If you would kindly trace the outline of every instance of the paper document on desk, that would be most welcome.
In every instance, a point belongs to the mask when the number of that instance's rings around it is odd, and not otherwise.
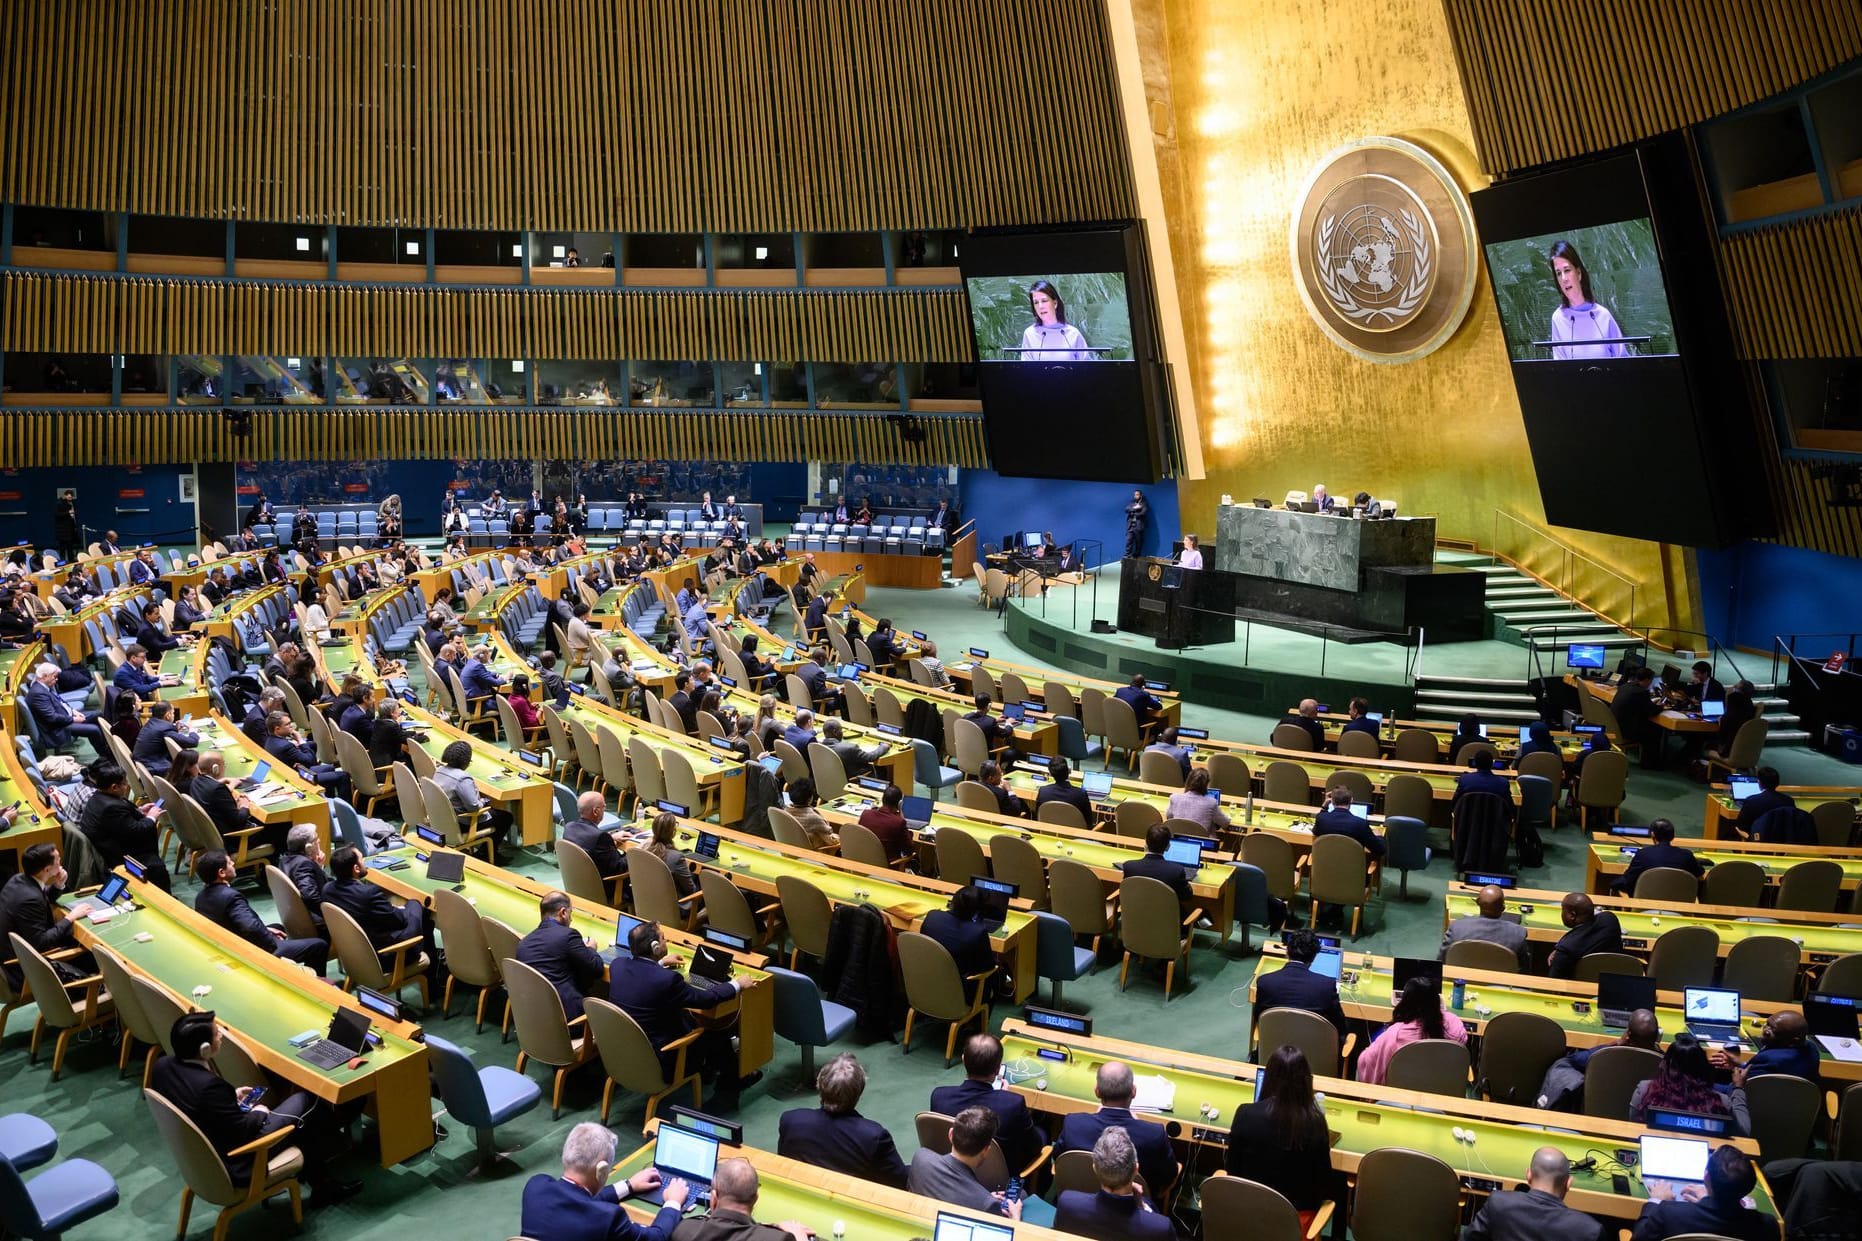
[[[1818,1035],[1816,1040],[1830,1056],[1840,1061],[1848,1063],[1862,1062],[1862,1042],[1832,1035]]]
[[[1134,1078],[1136,1091],[1131,1107],[1132,1112],[1168,1112],[1174,1109],[1175,1085],[1162,1075],[1139,1075]]]
[[[294,796],[296,791],[287,786],[269,784],[250,794],[250,800],[255,804],[263,806]]]

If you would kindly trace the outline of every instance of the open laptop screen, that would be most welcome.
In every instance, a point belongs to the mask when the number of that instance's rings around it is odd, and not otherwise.
[[[1645,1135],[1640,1140],[1641,1153],[1640,1163],[1643,1180],[1654,1179],[1700,1182],[1705,1180],[1707,1165],[1712,1148],[1708,1142],[1689,1138]]]
[[[1740,996],[1739,991],[1708,988],[1685,988],[1684,993],[1686,1021],[1730,1025],[1736,1025],[1739,1020]]]
[[[1081,777],[1082,787],[1093,800],[1102,800],[1108,797],[1112,788],[1112,778],[1108,773],[1084,773]]]
[[[1201,865],[1202,846],[1199,842],[1178,838],[1172,840],[1165,850],[1164,856],[1166,860],[1189,867],[1197,867]]]
[[[1758,794],[1762,790],[1757,778],[1746,776],[1732,776],[1729,780],[1729,791],[1736,804]]]
[[[675,1175],[709,1185],[715,1177],[719,1144],[716,1138],[673,1125],[661,1124],[655,1144],[654,1165],[668,1178]]]

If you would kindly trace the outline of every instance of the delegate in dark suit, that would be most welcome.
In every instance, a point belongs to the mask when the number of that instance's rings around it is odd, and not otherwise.
[[[1160,854],[1148,853],[1122,863],[1121,868],[1125,875],[1155,879],[1171,888],[1181,902],[1188,903],[1194,899],[1186,871],[1182,865],[1167,860]]]
[[[121,864],[125,856],[132,857],[146,869],[149,879],[165,890],[171,890],[170,878],[159,848],[159,833],[155,819],[142,813],[130,801],[112,794],[96,792],[86,802],[79,818],[79,828],[91,842],[106,869],[113,869]]]
[[[1024,1168],[1039,1152],[1042,1141],[1025,1102],[1013,1092],[996,1089],[991,1083],[974,1079],[967,1079],[957,1085],[934,1088],[930,1096],[930,1110],[953,1117],[967,1108],[981,1106],[994,1113],[999,1122],[996,1138],[1012,1168]]]
[[[1543,1190],[1533,1189],[1523,1192],[1503,1192],[1490,1195],[1462,1236],[1462,1241],[1598,1241],[1612,1235],[1595,1218],[1571,1208],[1556,1196]]]
[[[583,997],[596,992],[606,969],[602,959],[586,942],[580,933],[553,918],[547,917],[520,941],[516,959],[540,972],[555,988],[561,998],[567,1019],[573,1021],[583,1014]]]
[[[197,1126],[220,1157],[235,1185],[247,1184],[253,1172],[253,1155],[226,1156],[230,1152],[276,1129],[295,1123],[295,1112],[309,1106],[309,1097],[300,1093],[268,1113],[241,1110],[234,1086],[221,1078],[204,1062],[162,1055],[151,1070],[150,1087],[172,1103]]]
[[[167,775],[171,761],[165,742],[170,736],[182,748],[195,748],[200,740],[196,734],[181,730],[171,719],[151,719],[138,734],[132,757],[154,774]]]
[[[638,1023],[661,1056],[663,1065],[670,1071],[677,1053],[665,1053],[662,1049],[697,1026],[688,1008],[709,1008],[730,1000],[736,992],[729,983],[693,984],[676,971],[654,961],[626,958],[614,960],[610,968],[610,1000]]]
[[[1665,868],[1681,869],[1700,879],[1704,870],[1692,850],[1668,844],[1657,843],[1641,847],[1632,859],[1628,868],[1611,886],[1620,893],[1633,893],[1642,874],[1650,869]]]
[[[1254,1010],[1257,1014],[1272,1008],[1290,1008],[1310,1012],[1326,1018],[1343,1035],[1345,1028],[1345,1019],[1335,980],[1313,973],[1304,962],[1290,960],[1282,968],[1256,977]]]
[[[1136,1148],[1139,1172],[1148,1191],[1159,1195],[1177,1178],[1178,1166],[1169,1138],[1162,1126],[1137,1117],[1127,1108],[1102,1107],[1098,1112],[1069,1114],[1064,1120],[1054,1146],[1054,1157],[1057,1161],[1064,1152],[1077,1149],[1091,1152],[1105,1129],[1116,1126],[1124,1128]]]
[[[1294,713],[1282,718],[1275,727],[1290,725],[1303,729],[1312,739],[1314,752],[1323,752],[1325,744],[1325,732],[1323,724],[1318,720]]]
[[[330,880],[328,873],[316,862],[304,854],[285,854],[280,861],[280,869],[289,877],[301,896],[312,919],[321,925],[324,894]]]
[[[406,939],[422,935],[425,921],[424,909],[419,901],[411,899],[398,908],[383,889],[361,878],[336,878],[324,887],[323,904],[341,909],[355,920],[378,952]]]
[[[1038,817],[1039,807],[1051,801],[1065,802],[1075,807],[1089,826],[1094,822],[1094,811],[1092,799],[1083,788],[1070,784],[1063,785],[1057,782],[1051,782],[1042,786],[1036,800],[1036,813]]]
[[[1547,960],[1547,973],[1554,978],[1572,978],[1577,960],[1590,953],[1603,952],[1621,953],[1623,949],[1620,923],[1614,913],[1607,910],[1597,910],[1591,919],[1571,927],[1555,946]]]
[[[1126,685],[1115,692],[1115,697],[1130,704],[1136,717],[1138,725],[1142,728],[1153,719],[1162,708],[1162,702],[1141,686]]]
[[[1385,843],[1372,829],[1368,822],[1359,818],[1348,809],[1334,808],[1320,811],[1315,817],[1313,833],[1315,839],[1321,836],[1336,834],[1350,837],[1362,845],[1370,858],[1382,858],[1385,853]]]
[[[256,947],[272,955],[302,963],[322,974],[326,968],[329,945],[321,939],[280,939],[258,915],[244,896],[227,883],[210,883],[196,896],[196,911],[216,924],[232,932]]]
[[[1498,797],[1505,817],[1510,820],[1514,810],[1512,785],[1505,777],[1490,771],[1476,771],[1467,771],[1457,778],[1451,809],[1466,795],[1478,793],[1487,793]]]
[[[55,748],[69,745],[73,736],[81,736],[90,741],[100,754],[105,752],[102,727],[95,722],[76,720],[74,711],[59,696],[53,687],[42,681],[34,680],[25,694],[26,706],[46,743]]]
[[[1736,1241],[1778,1241],[1780,1234],[1776,1218],[1742,1206],[1727,1211],[1710,1199],[1695,1203],[1672,1201],[1648,1204],[1634,1226],[1631,1241],[1661,1241],[1665,1238],[1693,1234],[1732,1238]]]
[[[1093,1238],[1097,1241],[1168,1241],[1177,1235],[1169,1217],[1153,1209],[1148,1210],[1138,1196],[1069,1190],[1062,1192],[1057,1201],[1053,1228],[1060,1231]]]
[[[679,1225],[682,1209],[664,1205],[649,1226],[636,1225],[629,1217],[615,1185],[606,1185],[595,1195],[560,1176],[541,1174],[531,1177],[523,1189],[520,1230],[525,1237],[549,1238],[553,1241],[666,1241]]]
[[[7,936],[16,933],[42,954],[49,954],[69,946],[75,939],[75,921],[63,917],[53,905],[63,893],[58,889],[46,890],[28,874],[16,873],[0,885],[0,944],[5,946],[0,957],[11,958],[13,954]],[[6,973],[17,987],[23,977],[17,967],[9,966]],[[48,869],[48,875],[57,873]]]
[[[990,941],[990,928],[980,921],[960,919],[948,909],[934,911],[923,920],[922,933],[939,943],[950,952],[960,973],[965,976],[991,972],[995,964],[995,954]]]
[[[590,856],[602,877],[606,879],[626,872],[628,865],[626,857],[618,847],[609,831],[597,825],[578,818],[564,829],[564,839],[580,847]]]
[[[882,1125],[859,1114],[857,1110],[832,1114],[823,1108],[797,1108],[780,1115],[777,1154],[819,1167],[903,1190],[908,1174],[889,1132]]]

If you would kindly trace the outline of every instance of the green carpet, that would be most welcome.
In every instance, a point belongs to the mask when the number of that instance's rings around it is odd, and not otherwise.
[[[499,1130],[500,1145],[512,1152],[510,1166],[487,1177],[473,1176],[473,1136],[458,1125],[434,1150],[391,1170],[381,1170],[363,1145],[341,1165],[345,1175],[365,1180],[364,1194],[344,1205],[306,1216],[305,1236],[403,1240],[409,1227],[464,1239],[503,1238],[517,1231],[519,1189],[528,1174],[556,1171],[561,1142],[574,1123],[597,1118],[601,1072],[592,1066],[569,1079],[562,1119],[552,1121],[546,1104]],[[5,1111],[27,1111],[47,1118],[60,1132],[61,1155],[98,1161],[119,1180],[123,1201],[116,1211],[66,1234],[73,1238],[167,1236],[177,1217],[180,1183],[131,1079],[119,1082],[114,1072],[116,1049],[107,1036],[73,1049],[59,1084],[49,1082],[49,1050],[36,1068],[27,1065],[26,1044],[34,1012],[27,1008],[12,1016],[0,1055]],[[1129,991],[1118,993],[1116,960],[1065,990],[1066,1005],[1090,1013],[1104,1035],[1219,1056],[1245,1057],[1249,1017],[1245,996],[1255,960],[1234,941],[1219,949],[1210,935],[1199,935],[1190,970],[1193,984],[1165,1006],[1160,981],[1136,970]],[[887,1124],[907,1159],[915,1146],[912,1120],[934,1086],[960,1080],[961,1068],[946,1069],[940,1054],[944,1027],[928,1022],[910,1056],[890,1043],[842,1045],[861,1056],[871,1079],[862,1112]],[[935,635],[947,651],[983,644],[1008,654],[999,617],[974,607],[974,586],[932,591],[871,590],[867,610]],[[1394,876],[1368,912],[1362,949],[1385,954],[1432,955],[1440,938],[1446,865],[1441,859],[1411,876],[1409,902],[1398,902]],[[751,1144],[774,1149],[779,1113],[812,1097],[795,1090],[796,1049],[780,1040],[764,1082],[745,1095],[740,1112]],[[1625,817],[1638,822],[1666,814],[1686,833],[1699,831],[1703,791],[1678,776],[1631,771]],[[1560,889],[1581,883],[1582,855],[1578,833],[1568,826],[1547,840],[1547,867],[1525,875],[1530,886]],[[480,1064],[513,1065],[517,1047],[472,1030],[469,998],[450,1019],[432,1015],[428,1027],[474,1051]],[[1767,755],[1793,783],[1856,783],[1856,770],[1808,750],[1783,749]],[[1238,712],[1193,707],[1187,722],[1221,736],[1264,740],[1274,720]],[[641,1103],[623,1095],[611,1120],[625,1152],[638,1143]],[[250,1213],[233,1226],[232,1236],[251,1238],[277,1232],[284,1217],[270,1210]],[[516,868],[532,875],[554,874],[552,858],[528,852]],[[197,1207],[190,1234],[203,1235],[211,1226],[212,1209]],[[196,886],[188,879],[178,893],[191,901]],[[269,900],[253,894],[261,913],[269,917]],[[1015,1011],[998,1007],[996,1024]]]

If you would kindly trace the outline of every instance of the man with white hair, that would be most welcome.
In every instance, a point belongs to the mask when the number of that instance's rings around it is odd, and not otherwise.
[[[1335,501],[1329,496],[1326,486],[1322,483],[1314,485],[1310,497],[1315,506],[1317,512],[1324,513],[1332,511]]]
[[[754,1165],[740,1157],[719,1162],[712,1184],[712,1205],[708,1215],[684,1221],[673,1234],[673,1241],[813,1241],[815,1234],[806,1225],[794,1220],[784,1220],[773,1226],[756,1223],[752,1215],[760,1190],[760,1181]]]
[[[40,734],[48,746],[56,748],[70,745],[74,737],[81,737],[90,742],[97,755],[101,757],[107,753],[103,729],[94,717],[71,707],[58,695],[57,686],[60,670],[56,664],[46,660],[37,665],[25,697],[26,706]]]
[[[617,1135],[601,1125],[587,1122],[574,1126],[563,1146],[561,1176],[535,1175],[524,1185],[520,1231],[524,1236],[563,1241],[667,1241],[679,1223],[690,1190],[686,1182],[676,1178],[664,1187],[663,1204],[651,1225],[641,1227],[630,1218],[622,1204],[623,1193],[609,1181],[616,1153]],[[624,1182],[627,1193],[645,1193],[661,1187],[661,1175],[657,1169],[649,1166]]]
[[[280,862],[280,867],[297,889],[313,921],[322,926],[322,907],[324,890],[331,880],[325,866],[327,860],[317,825],[300,823],[289,828],[286,843],[286,851]]]
[[[1106,1129],[1092,1148],[1093,1168],[1100,1187],[1096,1193],[1074,1190],[1063,1191],[1057,1200],[1054,1229],[1096,1238],[1100,1241],[1166,1241],[1176,1235],[1170,1217],[1157,1212],[1134,1183],[1139,1158],[1127,1130],[1117,1126]]]
[[[594,862],[603,879],[610,879],[627,871],[628,861],[620,846],[625,834],[623,827],[609,831],[602,826],[606,814],[605,795],[592,790],[581,794],[577,801],[578,818],[564,827],[563,839],[583,849]]]

